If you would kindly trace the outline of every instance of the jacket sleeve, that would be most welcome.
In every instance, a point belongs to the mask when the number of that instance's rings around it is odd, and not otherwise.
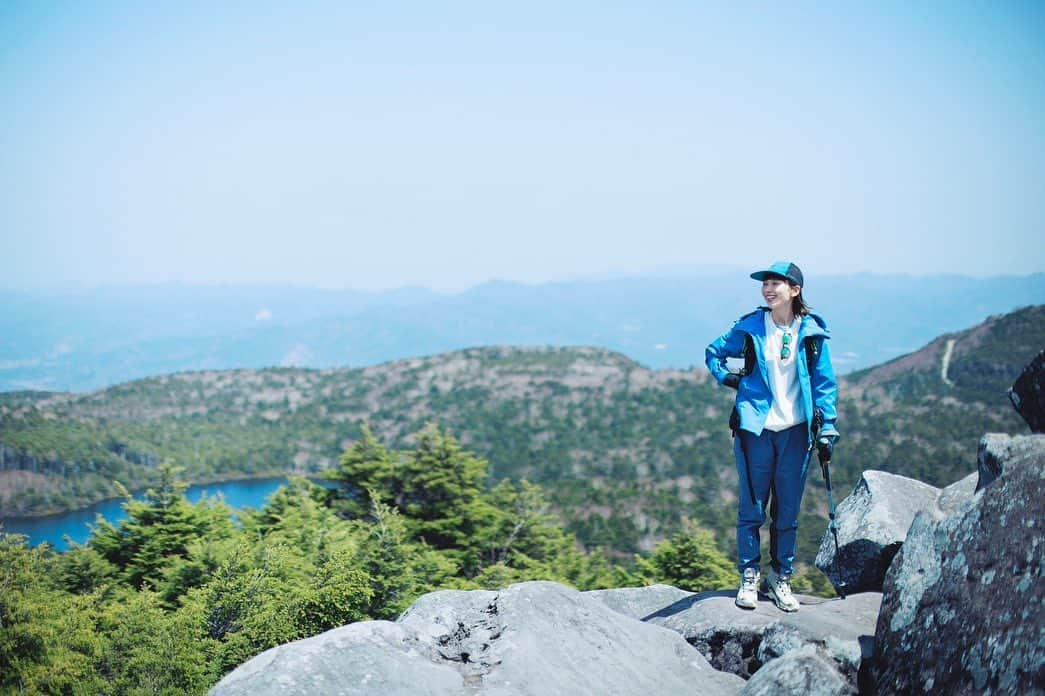
[[[705,353],[705,362],[709,370],[719,384],[721,385],[729,372],[726,366],[726,359],[742,357],[745,338],[745,332],[738,329],[735,324],[731,329],[707,346]]]
[[[814,408],[819,409],[823,415],[823,423],[821,434],[839,436],[836,426],[837,416],[837,384],[835,374],[830,356],[829,340],[824,340],[816,362],[810,374],[810,383]]]

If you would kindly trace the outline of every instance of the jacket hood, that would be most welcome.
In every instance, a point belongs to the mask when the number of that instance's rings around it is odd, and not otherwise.
[[[823,318],[818,315],[810,312],[803,320],[802,325],[802,330],[805,336],[823,335],[826,338],[830,338],[830,332],[827,327],[826,323]]]
[[[765,336],[764,313],[770,311],[768,307],[760,307],[754,311],[740,318],[736,327],[754,336]],[[830,333],[824,319],[816,314],[810,313],[801,319],[799,335],[803,337],[820,335],[830,339]]]

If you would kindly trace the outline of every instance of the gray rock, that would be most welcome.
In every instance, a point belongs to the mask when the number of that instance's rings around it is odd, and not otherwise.
[[[586,593],[611,607],[622,606],[633,616],[646,611],[643,620],[676,631],[701,652],[716,669],[749,678],[768,662],[798,648],[809,647],[833,662],[851,683],[855,684],[861,664],[872,656],[873,634],[881,598],[879,593],[861,593],[844,600],[828,600],[800,595],[801,611],[791,614],[781,612],[764,596],[755,610],[743,610],[735,607],[733,591],[690,593],[649,613],[658,603],[671,601],[669,593],[651,588],[625,588]],[[646,590],[651,590],[647,599],[640,598]]]
[[[839,674],[832,664],[820,657],[811,645],[790,652],[760,669],[745,685],[740,692],[740,696],[779,696],[783,694],[800,694],[804,696],[849,696],[858,693],[854,686]]]
[[[399,620],[403,627],[414,631],[422,641],[435,646],[462,646],[490,667],[470,671],[481,675],[477,694],[637,694],[682,692],[698,682],[710,693],[735,693],[743,683],[734,676],[715,671],[702,656],[677,635],[656,626],[638,622],[612,610],[599,600],[552,582],[530,582],[511,586],[501,592],[438,592],[424,596]]]
[[[222,696],[252,696],[256,694],[344,694],[348,696],[365,696],[373,694],[413,694],[432,696],[461,693],[462,677],[451,665],[433,663],[415,644],[410,634],[397,624],[385,621],[371,621],[347,625],[310,638],[272,648],[246,662],[224,677],[210,693]]]
[[[934,508],[941,490],[922,482],[902,476],[879,471],[865,471],[851,494],[839,504],[836,517],[838,549],[831,531],[825,532],[815,562],[816,566],[830,579],[835,588],[847,594],[880,590],[886,571],[900,547],[916,514]]]
[[[1010,399],[1017,412],[1025,419],[1032,433],[1045,433],[1045,395],[1042,390],[1045,385],[1045,350],[1041,350],[1037,355],[1024,369],[1015,382],[1009,393]]]
[[[766,628],[758,650],[759,661],[766,664],[798,648],[813,646],[821,656],[829,659],[851,684],[857,684],[861,668],[874,654],[874,633],[882,598],[882,594],[869,592],[847,596],[845,600],[827,600],[794,614],[785,616],[782,620]]]
[[[500,664],[502,655],[494,648],[495,642],[505,633],[499,606],[499,593],[492,591],[469,591],[449,590],[426,594],[418,599],[396,622],[411,632],[419,650],[426,652],[434,662],[455,662],[465,676],[481,676]]]
[[[985,694],[1042,693],[1045,689],[1045,617],[1041,575],[1045,567],[1042,506],[1043,483],[1045,479],[1045,437],[1038,436],[1035,443],[1006,443],[995,437],[988,446],[995,455],[1000,476],[951,516],[939,521],[927,513],[917,515],[904,545],[887,574],[875,638],[874,692],[881,693],[968,693]]]
[[[422,596],[396,623],[377,621],[361,622],[264,652],[231,672],[211,692],[218,696],[233,694],[314,694],[335,693],[397,696],[410,694],[500,696],[600,694],[619,695],[693,692],[696,683],[705,694],[735,694],[744,683],[739,677],[717,671],[678,634],[613,611],[601,601],[552,582],[526,582],[498,591],[441,591]]]
[[[1011,436],[1004,434],[986,434],[981,438],[978,451],[978,462],[979,478],[976,489],[977,493],[982,490],[1002,474],[1004,467],[1004,462],[1020,458],[1037,451],[1041,451],[1045,442],[1045,435],[1040,434]]]
[[[942,489],[936,503],[936,512],[934,516],[938,519],[942,519],[954,513],[963,505],[972,500],[976,492],[979,476],[979,472],[973,472],[964,478]]]
[[[764,598],[755,610],[744,610],[735,606],[735,591],[715,591],[692,595],[648,617],[646,621],[676,631],[707,658],[714,668],[748,678],[763,665],[756,654],[766,627],[781,620],[785,614]]]
[[[651,586],[587,591],[585,595],[601,602],[614,611],[639,620],[643,620],[680,601],[695,594],[670,585],[656,584]]]

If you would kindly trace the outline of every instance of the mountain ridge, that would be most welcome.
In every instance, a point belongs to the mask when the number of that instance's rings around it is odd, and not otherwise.
[[[712,274],[623,278],[528,285],[508,282],[487,283],[450,296],[412,288],[373,294],[293,288],[161,286],[121,294],[119,288],[54,298],[21,294],[5,304],[7,311],[0,319],[0,390],[29,389],[87,391],[137,378],[194,369],[258,368],[275,366],[364,367],[392,360],[457,350],[472,345],[600,345],[619,351],[651,368],[685,368],[702,363],[703,348],[736,318],[759,303],[757,286],[744,275]],[[836,338],[835,363],[842,374],[912,351],[938,335],[977,323],[990,315],[1045,301],[1045,274],[977,279],[954,276],[913,277],[862,275],[817,277],[806,291],[817,312],[829,318]]]

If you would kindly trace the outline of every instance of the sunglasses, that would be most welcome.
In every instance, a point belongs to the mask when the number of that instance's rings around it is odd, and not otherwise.
[[[780,356],[780,360],[787,360],[791,354],[791,340],[792,338],[790,333],[785,333],[782,338],[782,344]]]

